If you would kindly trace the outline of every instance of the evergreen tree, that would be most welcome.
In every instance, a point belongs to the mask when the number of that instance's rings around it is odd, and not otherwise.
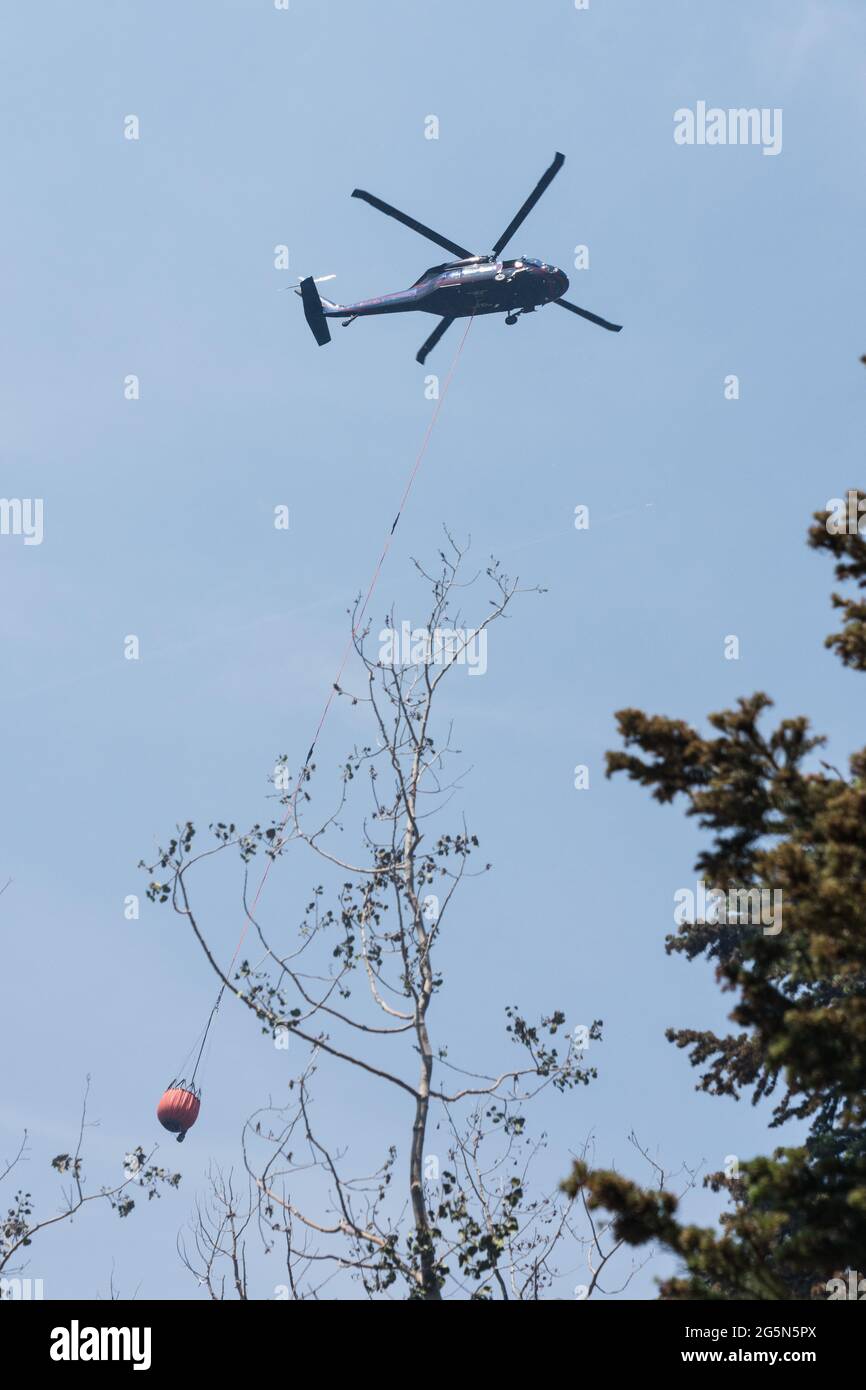
[[[742,1163],[736,1176],[716,1172],[705,1180],[714,1191],[726,1190],[732,1204],[717,1230],[684,1225],[677,1218],[677,1199],[669,1193],[644,1189],[619,1174],[577,1164],[563,1186],[570,1196],[582,1191],[589,1206],[613,1212],[613,1235],[637,1246],[653,1239],[682,1260],[682,1274],[661,1284],[662,1298],[787,1300],[826,1296],[826,1282],[848,1267],[866,1272],[866,746],[851,755],[847,777],[814,754],[823,743],[804,717],[784,720],[769,733],[762,727],[771,699],[758,692],[708,719],[713,733],[704,736],[685,722],[628,709],[616,715],[626,748],[608,754],[608,776],[623,771],[664,804],[680,797],[712,839],[695,866],[700,874],[729,897],[731,890],[782,890],[782,929],[774,934],[718,911],[716,921],[685,923],[667,941],[667,950],[714,961],[719,985],[737,996],[730,1018],[739,1030],[721,1038],[711,1031],[669,1029],[667,1035],[700,1069],[699,1089],[717,1096],[773,1097],[772,1128],[793,1117],[809,1122],[805,1142]],[[831,596],[844,622],[825,642],[854,672],[866,672],[866,493],[851,492],[842,511],[816,513],[808,544],[834,556],[836,579],[857,585],[855,597]]]

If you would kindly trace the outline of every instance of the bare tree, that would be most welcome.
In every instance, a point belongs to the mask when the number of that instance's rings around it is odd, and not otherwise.
[[[234,1297],[244,1302],[248,1297],[245,1234],[254,1212],[249,1183],[245,1184],[246,1193],[236,1192],[232,1173],[225,1175],[219,1167],[212,1164],[208,1172],[209,1196],[206,1202],[197,1201],[195,1218],[190,1222],[194,1251],[190,1251],[183,1236],[179,1237],[178,1246],[182,1261],[214,1300],[223,1301],[226,1296],[226,1276],[222,1271],[222,1265],[227,1264]]]
[[[75,1151],[58,1155],[51,1160],[51,1168],[69,1180],[64,1190],[62,1208],[53,1215],[39,1219],[34,1216],[34,1197],[22,1187],[16,1190],[4,1215],[0,1215],[0,1270],[5,1275],[0,1287],[0,1299],[14,1296],[9,1280],[23,1272],[27,1262],[23,1252],[29,1249],[37,1235],[54,1226],[71,1221],[80,1210],[91,1203],[106,1202],[122,1218],[128,1216],[135,1207],[134,1189],[141,1189],[149,1200],[159,1196],[161,1186],[177,1187],[182,1177],[152,1163],[153,1152],[146,1154],[140,1145],[125,1155],[123,1163],[124,1180],[112,1186],[103,1186],[93,1192],[87,1192],[82,1153],[87,1125],[87,1109],[90,1081],[88,1076]],[[29,1157],[28,1136],[25,1130],[17,1152],[0,1170],[0,1185],[16,1173]]]
[[[333,1279],[351,1274],[368,1297],[532,1299],[550,1295],[592,1251],[598,1275],[610,1260],[577,1203],[559,1190],[533,1192],[529,1174],[545,1138],[530,1139],[525,1111],[543,1090],[565,1093],[595,1077],[585,1051],[602,1037],[599,1019],[570,1029],[558,1008],[531,1023],[514,1003],[505,1008],[505,1034],[517,1056],[490,1073],[453,1061],[434,1006],[445,985],[438,949],[462,882],[491,868],[477,865],[479,841],[462,818],[447,832],[440,823],[457,790],[451,728],[440,743],[432,721],[444,681],[471,659],[522,590],[494,561],[483,572],[491,593],[486,613],[473,629],[464,627],[460,595],[481,577],[463,583],[464,552],[449,535],[435,575],[416,565],[431,594],[425,627],[411,632],[411,652],[371,655],[358,604],[350,617],[362,682],[354,692],[337,685],[334,693],[368,715],[374,736],[345,759],[337,799],[326,814],[313,812],[314,750],[294,781],[280,758],[274,779],[282,813],[242,834],[232,823],[212,825],[216,844],[194,853],[195,826],[186,821],[148,869],[150,900],[169,903],[189,923],[223,989],[251,1011],[276,1044],[303,1045],[308,1057],[293,1082],[290,1107],[267,1107],[251,1116],[243,1131],[244,1164],[256,1197],[258,1223],[267,1249],[285,1248],[289,1281],[280,1297],[332,1297]],[[375,1172],[358,1176],[345,1147],[330,1141],[314,1106],[313,1083],[320,1068],[338,1066],[405,1099],[406,1127],[401,1143],[382,1144]],[[243,901],[258,958],[221,966],[194,902],[195,869],[234,846],[243,864]],[[247,878],[255,855],[279,859],[298,843],[307,846],[335,880],[330,901],[321,883],[312,892],[298,930],[266,927],[250,903]],[[220,1177],[211,1185],[217,1212],[198,1213],[195,1268],[210,1289],[215,1258],[238,1264],[231,1186]],[[349,859],[338,843],[353,814],[363,853]],[[362,780],[368,787],[369,809],[356,815],[351,794]],[[428,1153],[433,1125],[447,1135],[442,1157]]]

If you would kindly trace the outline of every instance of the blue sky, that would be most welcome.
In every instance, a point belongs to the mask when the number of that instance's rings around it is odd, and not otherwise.
[[[34,1245],[30,1270],[51,1298],[107,1292],[111,1270],[124,1295],[198,1297],[174,1250],[209,1161],[236,1164],[243,1117],[286,1084],[287,1068],[240,1009],[225,1008],[209,1059],[202,1119],[181,1149],[158,1130],[154,1104],[211,1008],[214,980],[178,919],[145,903],[138,923],[124,920],[123,899],[144,887],[136,865],[179,819],[253,821],[269,812],[267,779],[277,754],[303,758],[346,637],[345,607],[368,578],[433,408],[424,393],[425,370],[445,375],[458,339],[452,331],[422,371],[413,355],[433,324],[423,315],[360,322],[319,351],[285,282],[303,273],[338,273],[328,292],[344,301],[403,287],[441,257],[437,249],[348,196],[360,184],[470,246],[490,245],[559,148],[567,164],[512,246],[565,268],[573,300],[626,326],[619,336],[548,310],[505,332],[499,317],[475,322],[378,590],[374,612],[422,620],[409,557],[434,557],[444,523],[546,594],[525,599],[490,640],[486,676],[454,679],[448,701],[467,771],[460,802],[495,871],[463,898],[440,1015],[454,1057],[497,1059],[504,1003],[606,1020],[596,1084],[540,1109],[551,1181],[590,1132],[600,1160],[644,1177],[626,1140],[630,1129],[672,1169],[769,1147],[766,1112],[697,1095],[688,1061],[664,1041],[665,1026],[723,1026],[725,1008],[707,968],[664,956],[676,888],[693,885],[698,833],[680,814],[601,774],[617,710],[627,704],[695,720],[758,688],[776,697],[778,717],[808,712],[838,763],[863,739],[855,681],[821,645],[832,624],[829,567],[803,545],[810,514],[862,479],[862,257],[866,18],[858,3],[618,1],[423,5],[324,1],[166,4],[19,7],[4,23],[3,496],[44,499],[44,543],[0,536],[4,732],[0,915],[6,1063],[0,1102],[0,1154],[10,1154],[24,1125],[33,1137],[25,1179],[46,1214],[57,1202],[46,1162],[73,1141],[86,1074],[93,1075],[87,1157],[93,1185],[115,1177],[122,1152],[138,1141],[184,1171],[182,1189],[123,1223],[95,1211]],[[783,151],[676,146],[672,113],[694,103],[783,109]],[[387,1097],[328,1077],[321,1102],[354,1142],[384,1148],[406,1122]],[[302,899],[320,872],[297,853],[273,872],[263,902],[275,919]],[[222,881],[207,890],[212,935],[229,957],[241,920]],[[350,712],[338,706],[320,749],[323,779],[359,734]],[[715,1200],[697,1191],[685,1210],[709,1221]],[[629,1289],[651,1298],[658,1260]],[[290,247],[290,275],[273,269],[274,246]],[[575,764],[590,767],[590,790],[573,790]],[[123,660],[123,639],[139,636],[141,661]],[[292,510],[288,533],[271,525],[278,503]],[[590,246],[590,270],[572,269],[576,245]],[[575,505],[590,506],[590,530],[573,529]],[[723,660],[725,635],[740,637],[740,660]],[[127,114],[140,117],[140,140],[122,138]],[[124,400],[124,377],[140,377],[140,400]],[[723,398],[729,373],[740,377],[740,400]],[[439,118],[439,140],[423,137],[428,115]]]

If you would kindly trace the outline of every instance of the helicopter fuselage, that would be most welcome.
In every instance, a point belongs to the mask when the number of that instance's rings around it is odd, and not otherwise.
[[[404,290],[344,305],[334,305],[323,299],[323,312],[326,317],[357,317],[409,311],[423,311],[449,318],[503,312],[529,312],[542,305],[560,298],[568,288],[569,282],[564,272],[556,267],[534,259],[494,260],[475,257],[428,268],[414,285]]]

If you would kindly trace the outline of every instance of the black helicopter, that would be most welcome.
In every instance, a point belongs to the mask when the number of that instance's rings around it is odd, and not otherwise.
[[[537,307],[553,302],[610,331],[617,332],[622,328],[562,298],[570,283],[562,269],[528,257],[502,261],[499,256],[563,165],[565,157],[559,152],[488,254],[475,254],[364,190],[355,188],[352,194],[446,249],[460,259],[428,268],[410,288],[348,305],[336,304],[320,296],[313,276],[302,279],[296,292],[302,296],[305,316],[319,346],[331,341],[327,318],[342,318],[344,328],[360,317],[417,310],[438,315],[442,318],[415,357],[422,364],[456,318],[504,311],[506,324],[515,325],[518,315],[534,312]]]

